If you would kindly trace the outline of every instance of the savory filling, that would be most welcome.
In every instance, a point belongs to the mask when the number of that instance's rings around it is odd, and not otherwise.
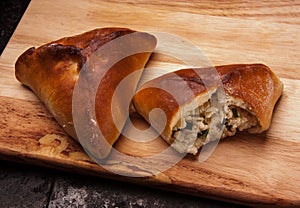
[[[172,130],[173,131],[172,136],[174,140],[172,146],[178,151],[182,153],[186,152],[196,154],[200,146],[214,140],[228,136],[232,136],[236,134],[237,130],[242,131],[257,125],[257,118],[248,111],[243,108],[236,106],[244,106],[243,104],[239,105],[232,103],[229,98],[224,106],[223,116],[219,116],[223,113],[217,107],[211,106],[211,102],[209,101],[195,109],[186,113],[183,117]]]

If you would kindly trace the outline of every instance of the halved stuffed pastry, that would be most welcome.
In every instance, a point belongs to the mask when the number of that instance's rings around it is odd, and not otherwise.
[[[134,97],[133,101],[137,112],[145,118],[155,129],[159,130],[162,137],[165,140],[180,153],[187,153],[196,154],[201,146],[209,142],[222,138],[235,135],[237,131],[242,131],[247,129],[250,133],[261,133],[269,128],[274,107],[283,90],[283,85],[273,72],[266,66],[262,64],[237,64],[235,65],[227,65],[208,68],[184,69],[175,72],[169,73],[147,82],[142,86]],[[150,113],[152,110],[157,108],[163,111],[152,111],[157,113]]]

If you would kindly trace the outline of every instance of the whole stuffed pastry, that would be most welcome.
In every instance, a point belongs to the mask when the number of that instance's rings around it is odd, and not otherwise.
[[[110,67],[108,71],[104,72],[104,69],[98,67],[96,70],[105,73],[96,91],[95,102],[95,118],[94,122],[101,131],[106,140],[106,143],[96,137],[92,137],[86,138],[85,145],[94,157],[102,159],[107,157],[111,151],[111,147],[118,138],[120,134],[121,129],[116,126],[113,119],[112,114],[114,110],[118,112],[116,118],[121,126],[125,124],[127,109],[118,108],[118,103],[122,103],[123,97],[127,94],[117,97],[117,103],[112,110],[111,104],[114,90],[125,77],[134,72],[137,72],[131,82],[127,82],[125,87],[129,91],[135,90],[143,69],[156,45],[156,37],[147,33],[134,31],[126,28],[100,28],[76,36],[63,38],[41,46],[37,48],[32,47],[22,54],[15,63],[15,74],[17,79],[23,84],[29,87],[41,100],[46,106],[58,122],[69,135],[78,140],[74,125],[72,113],[72,102],[74,87],[79,78],[80,72],[85,69],[91,75],[96,68],[90,67],[84,67],[94,53],[111,41],[127,35],[135,34],[127,37],[125,42],[117,43],[117,45],[113,45],[104,52],[107,54],[106,58],[100,57],[94,62],[104,62],[108,59],[123,55],[128,50],[135,49],[143,52],[123,57]],[[86,97],[82,94],[82,100],[87,102]],[[82,105],[82,110],[87,106]],[[97,80],[85,80],[97,82]]]

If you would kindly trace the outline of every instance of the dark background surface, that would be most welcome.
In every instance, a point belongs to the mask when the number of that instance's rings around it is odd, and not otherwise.
[[[1,54],[5,47],[9,39],[13,33],[18,23],[27,7],[28,3],[29,4],[30,0],[0,0],[0,54]]]
[[[177,193],[168,192],[141,186],[94,177],[67,173],[61,171],[28,165],[1,161],[0,164],[1,169],[0,172],[0,207],[26,207],[30,208],[35,207],[47,207],[51,208],[60,207],[110,207],[116,208],[127,207],[131,207],[135,208],[142,207],[152,207],[156,208],[167,207],[192,207],[217,208],[242,207],[218,201],[189,196]]]
[[[0,161],[0,208],[13,207],[26,207],[30,208],[41,207],[48,207],[52,208],[59,207],[137,207],[208,207],[216,208],[236,207],[243,207],[224,202],[189,196],[182,194],[174,193],[131,184],[123,182],[119,182],[101,178],[75,174],[31,165],[5,161]],[[30,0],[0,0],[0,52],[1,54],[14,31]]]

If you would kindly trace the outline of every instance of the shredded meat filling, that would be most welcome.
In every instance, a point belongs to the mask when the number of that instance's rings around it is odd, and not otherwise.
[[[224,107],[224,117],[222,117],[222,124],[218,128],[212,127],[213,123],[212,120],[215,119],[215,115],[219,113],[219,109],[211,105],[209,100],[203,105],[193,110],[186,113],[173,129],[173,133],[172,136],[174,139],[172,146],[178,151],[182,153],[187,152],[194,154],[197,154],[198,148],[209,141],[208,134],[218,135],[222,138],[235,135],[237,131],[242,131],[257,125],[257,119],[250,112],[227,101]]]

